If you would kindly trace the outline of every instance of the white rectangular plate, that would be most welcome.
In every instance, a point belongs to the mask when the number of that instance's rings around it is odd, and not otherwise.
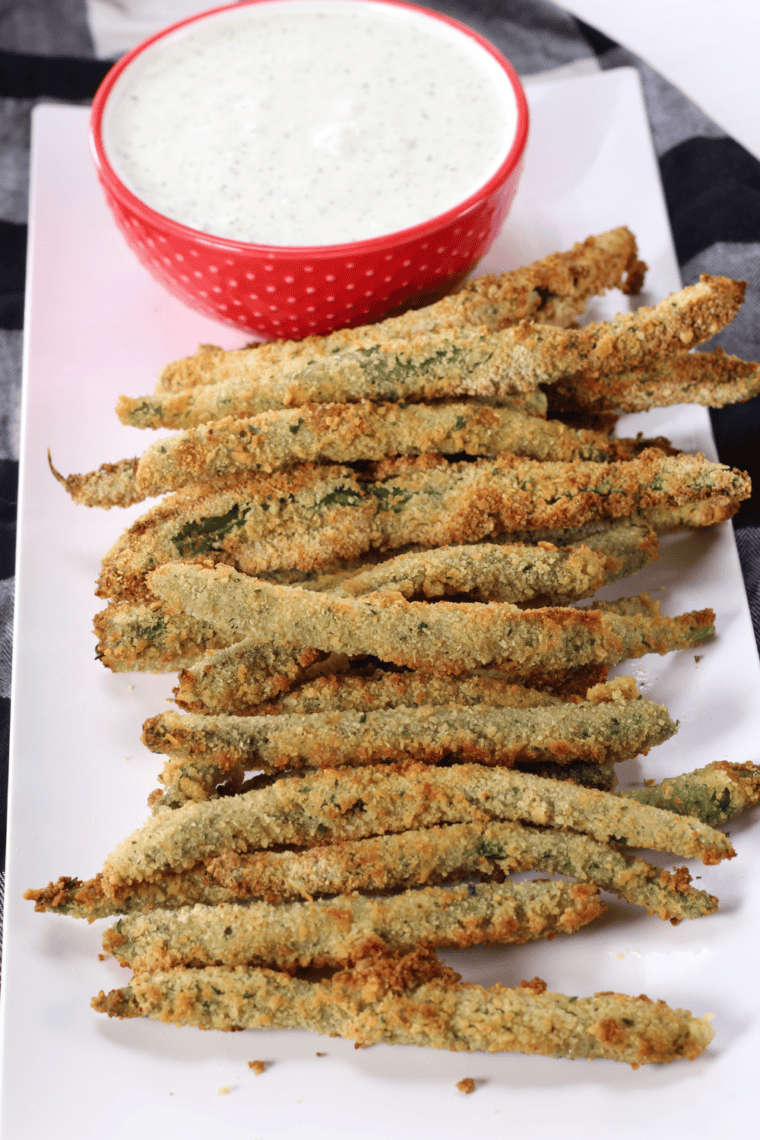
[[[473,982],[515,984],[538,975],[554,990],[578,995],[607,990],[641,994],[715,1017],[716,1041],[700,1061],[636,1070],[609,1062],[564,1062],[517,1055],[451,1054],[396,1046],[355,1051],[350,1043],[299,1032],[215,1034],[148,1023],[110,1021],[89,1009],[91,995],[124,984],[129,976],[112,961],[97,961],[103,927],[34,912],[21,893],[64,874],[91,877],[117,842],[147,818],[146,798],[157,782],[157,760],[139,744],[141,722],[164,707],[173,678],[111,674],[94,661],[93,584],[104,552],[140,510],[99,512],[73,506],[47,470],[47,447],[61,471],[84,471],[142,450],[150,440],[118,423],[112,409],[119,393],[147,393],[160,366],[210,341],[237,348],[241,334],[204,320],[164,293],[130,255],[106,211],[87,152],[87,110],[48,105],[35,115],[13,707],[11,794],[2,1012],[2,1136],[74,1138],[245,1137],[249,1140],[436,1135],[440,1140],[543,1135],[590,1138],[725,1134],[726,1113],[737,1136],[754,1095],[760,1040],[760,997],[755,962],[760,930],[760,828],[748,817],[730,828],[739,858],[721,867],[691,869],[723,902],[718,915],[675,927],[612,900],[605,919],[573,937],[516,949],[479,949],[447,956]],[[511,268],[618,224],[629,224],[650,267],[644,301],[655,302],[680,284],[637,76],[625,70],[530,87],[532,130],[522,187],[502,236],[480,270]],[[630,671],[681,722],[677,737],[624,769],[628,782],[678,773],[715,760],[757,760],[760,696],[758,662],[731,528],[669,538],[660,562],[618,588],[618,594],[652,590],[669,615],[710,605],[717,611],[717,638],[697,653],[634,662]],[[677,408],[630,418],[620,430],[668,435],[676,444],[715,455],[706,411]],[[629,302],[617,294],[591,306],[606,316]],[[477,1080],[476,1095],[463,1097],[454,1084],[466,1075]],[[260,1077],[246,1067],[253,1058],[272,1062]]]

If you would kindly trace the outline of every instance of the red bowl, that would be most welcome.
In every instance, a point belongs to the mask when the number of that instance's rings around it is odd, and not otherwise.
[[[241,4],[226,5],[182,20],[154,35],[125,55],[106,76],[93,101],[90,123],[91,149],[106,201],[128,245],[151,274],[175,296],[205,316],[268,338],[298,338],[376,321],[395,312],[432,303],[453,290],[467,276],[493,243],[506,217],[517,188],[528,131],[528,111],[524,92],[514,68],[491,44],[469,28],[441,14],[396,0],[383,0],[396,7],[413,8],[450,25],[478,42],[503,68],[513,88],[518,110],[514,142],[498,170],[480,189],[457,206],[418,225],[380,237],[338,245],[303,247],[260,245],[210,235],[170,219],[143,203],[123,182],[107,158],[102,132],[105,106],[118,78],[146,48],[179,28]]]

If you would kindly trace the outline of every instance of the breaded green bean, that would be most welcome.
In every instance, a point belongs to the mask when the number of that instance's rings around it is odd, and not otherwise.
[[[582,329],[563,329],[524,321],[501,330],[446,328],[434,333],[421,333],[409,340],[397,339],[308,359],[296,357],[259,370],[256,375],[155,396],[120,397],[116,412],[123,423],[137,427],[187,428],[229,416],[251,416],[278,407],[294,407],[308,403],[345,403],[364,399],[402,401],[436,400],[468,396],[503,399],[582,372],[597,375],[601,370],[611,374],[647,364],[650,360],[698,345],[717,333],[736,316],[744,297],[744,283],[703,275],[699,283],[673,294],[653,308],[616,316],[612,321],[589,324]],[[255,362],[255,350],[248,359]]]
[[[408,599],[443,597],[449,595],[470,595],[473,600],[511,602],[515,604],[561,605],[590,596],[601,586],[633,573],[658,556],[658,544],[655,532],[642,525],[632,525],[623,521],[598,534],[592,534],[576,545],[557,547],[545,542],[521,544],[502,542],[448,547],[402,554],[344,577],[331,591],[344,596],[360,596],[384,590],[396,590]]]
[[[331,711],[348,711],[367,712],[389,708],[456,704],[478,707],[482,705],[523,709],[559,706],[563,698],[548,692],[526,687],[509,681],[497,670],[482,670],[452,677],[426,671],[385,671],[377,669],[370,673],[358,672],[322,676],[298,686],[275,700],[254,707],[255,711],[240,715],[257,715],[308,714]]]
[[[490,875],[497,867],[507,873],[536,869],[587,881],[670,920],[714,912],[716,899],[692,887],[686,868],[669,873],[586,836],[510,822],[479,823],[454,824],[314,847],[304,851],[237,853],[228,851],[181,874],[168,873],[151,882],[126,885],[105,896],[100,875],[87,882],[64,877],[42,889],[26,891],[25,897],[36,903],[36,909],[93,920],[119,913],[135,913],[152,906],[175,907],[203,902],[209,905],[258,897],[274,902],[356,891],[382,891],[447,880],[457,876]],[[708,824],[727,822],[760,801],[760,766],[719,762],[642,790],[654,805],[679,813],[687,803],[695,816]],[[618,792],[618,796],[636,798],[637,788]],[[675,782],[680,795],[672,795]]]
[[[489,672],[496,675],[488,683],[489,701],[485,701],[483,682],[469,688],[473,673],[451,677],[426,671],[384,673],[383,698],[378,698],[377,689],[367,685],[363,670],[338,671],[310,681],[303,695],[310,708],[301,707],[300,690],[294,692],[292,707],[281,711],[316,711],[313,701],[324,700],[323,710],[349,708],[370,712],[372,708],[427,703],[439,703],[454,699],[463,687],[473,695],[460,697],[463,703],[493,703],[516,707],[508,691],[515,688],[548,689],[567,698],[574,695],[585,696],[588,687],[606,680],[608,666],[598,664],[559,669],[504,667]],[[174,693],[175,703],[184,710],[203,714],[229,712],[243,716],[277,715],[280,708],[261,705],[271,699],[265,696],[267,680],[258,669],[258,643],[252,638],[210,655],[206,661],[182,670]],[[408,684],[415,700],[402,697]],[[407,678],[422,677],[419,686]]]
[[[694,857],[711,864],[735,854],[726,836],[696,820],[606,793],[499,768],[460,763],[448,769],[412,764],[400,768],[394,765],[323,771],[304,777],[291,776],[241,795],[188,804],[177,810],[159,812],[115,848],[102,868],[105,893],[125,883],[156,878],[167,871],[182,871],[228,850],[241,853],[287,843],[307,847],[327,840],[352,839],[452,822],[521,819],[546,826],[568,827],[604,842],[612,838],[633,847],[669,851],[686,858]]]
[[[142,741],[152,751],[169,756],[160,778],[166,791],[157,804],[163,808],[209,797],[221,781],[241,779],[244,771],[337,767],[412,760],[435,764],[451,756],[470,762],[510,767],[519,762],[550,761],[560,765],[580,760],[596,763],[627,760],[663,742],[675,733],[676,727],[664,707],[625,692],[617,681],[607,685],[608,699],[529,709],[457,705],[386,709],[370,712],[353,711],[256,717],[184,715],[169,711],[144,722]]]
[[[53,464],[51,454],[48,449],[48,466],[55,479],[62,484],[74,502],[88,506],[109,509],[113,506],[127,507],[145,500],[149,496],[140,491],[135,482],[135,473],[139,462],[139,458],[126,459],[113,463],[104,463],[97,470],[83,474],[62,475]]]
[[[105,556],[98,586],[99,597],[144,601],[146,572],[166,562],[203,555],[253,574],[291,567],[313,571],[340,559],[356,558],[369,549],[392,550],[415,544],[426,547],[473,543],[501,533],[537,531],[536,539],[545,538],[541,528],[579,527],[585,523],[623,518],[636,511],[676,507],[717,497],[739,502],[751,493],[747,475],[693,455],[666,456],[656,449],[647,449],[634,460],[616,463],[544,463],[505,455],[493,460],[451,463],[430,456],[410,461],[397,476],[364,484],[349,469],[302,466],[282,475],[236,477],[207,489],[191,488],[165,499],[129,528]]]
[[[536,979],[516,989],[460,983],[459,975],[437,963],[430,951],[422,950],[406,957],[367,958],[326,982],[310,982],[265,969],[212,967],[201,969],[180,968],[134,977],[128,986],[94,998],[92,1008],[116,1017],[143,1017],[206,1029],[294,1028],[347,1037],[362,1045],[384,1042],[462,1051],[517,1052],[576,1059],[602,1057],[635,1065],[698,1057],[714,1036],[707,1018],[694,1019],[688,1011],[673,1010],[663,1002],[608,993],[576,998],[546,992],[545,984]]]
[[[563,549],[573,557],[563,566],[562,556],[534,546],[530,550],[530,565],[525,560],[525,552],[521,550],[512,575],[510,558],[496,556],[490,543],[475,547],[449,548],[397,556],[368,569],[328,576],[317,575],[301,584],[307,589],[328,589],[351,597],[381,589],[397,589],[406,596],[440,596],[449,593],[468,593],[485,601],[496,600],[538,604],[561,604],[592,593],[593,562],[585,575],[582,550],[568,546]],[[242,715],[252,715],[259,698],[244,691],[244,686],[256,685],[256,644],[240,641],[238,649],[209,658],[199,669],[192,669],[204,646],[189,645],[186,659],[176,654],[157,660],[150,646],[143,650],[142,619],[136,615],[137,638],[119,623],[106,623],[111,606],[100,616],[98,653],[110,668],[114,659],[122,668],[191,669],[180,678],[181,695],[178,703],[190,711],[220,711],[234,707]],[[576,537],[603,562],[603,583],[611,582],[633,573],[657,556],[657,534],[646,526],[625,521],[594,534],[565,533],[564,537]],[[185,615],[167,612],[167,623],[174,630],[182,625]],[[122,622],[126,627],[130,603],[117,603],[124,615]],[[558,682],[560,677],[537,681],[550,685]],[[141,644],[138,652],[129,649],[135,639]],[[429,697],[424,703],[442,703]]]
[[[175,697],[180,707],[199,712],[240,710],[241,714],[287,692],[305,678],[305,671],[297,665],[300,651],[287,646],[273,649],[254,637],[236,642],[181,671]],[[273,669],[266,666],[271,655]]]
[[[179,966],[234,965],[265,965],[288,970],[309,966],[340,966],[375,952],[410,952],[420,945],[459,947],[486,943],[519,944],[577,930],[597,918],[606,909],[593,886],[540,880],[535,882],[449,886],[410,890],[385,898],[366,898],[356,895],[338,900],[277,905],[262,902],[161,910],[123,919],[103,934],[103,950],[139,974]]]
[[[713,827],[727,822],[747,807],[760,803],[760,767],[750,763],[738,764],[719,760],[707,766],[646,787],[621,790],[618,795],[685,815],[696,816]]]
[[[557,652],[550,664],[508,660],[498,661],[498,679],[490,683],[490,691],[497,695],[506,686],[517,684],[535,689],[550,689],[566,699],[574,694],[584,698],[590,687],[605,680],[607,668],[625,657],[655,651],[663,653],[686,647],[709,638],[713,611],[671,619],[661,617],[658,604],[645,594],[636,600],[623,599],[615,603],[599,603],[593,608],[608,615],[604,622],[607,635],[613,638],[612,648],[603,660],[572,666]],[[209,655],[205,661],[182,671],[174,694],[177,705],[189,712],[259,715],[267,711],[259,707],[272,685],[269,675],[260,670],[260,644],[258,638],[249,638]],[[368,712],[374,706],[374,700],[360,673],[359,678],[346,676],[337,681],[326,676],[324,684],[316,691],[325,701],[325,709],[349,707]],[[434,685],[427,677],[434,670],[422,669],[423,684],[414,690],[417,703],[440,703],[443,679]],[[390,693],[397,693],[409,674],[395,674],[400,679],[384,682]],[[461,672],[448,689],[450,699],[456,699],[452,685],[468,683],[468,678]],[[345,703],[336,688],[345,682],[350,695]],[[578,644],[570,644],[566,651],[578,658]],[[510,698],[496,695],[493,703],[512,702]],[[381,707],[393,707],[389,700]],[[290,711],[300,711],[297,704]]]
[[[263,897],[273,903],[292,899],[361,891],[387,891],[421,883],[430,884],[457,878],[539,870],[591,883],[666,920],[677,921],[712,913],[718,908],[716,898],[691,886],[691,878],[685,867],[670,872],[620,851],[616,846],[565,830],[532,827],[520,822],[491,822],[472,824],[452,824],[318,846],[305,851],[238,853],[226,852],[204,864],[207,876],[217,888],[227,888],[233,898]],[[154,889],[150,883],[117,889],[115,899],[124,906],[130,892]]]
[[[202,345],[195,355],[167,365],[160,374],[155,393],[175,391],[198,385],[219,383],[253,367],[276,364],[297,356],[328,355],[354,347],[367,347],[386,339],[406,338],[448,327],[484,327],[494,331],[523,320],[566,326],[584,311],[588,299],[616,286],[631,294],[640,290],[644,267],[637,259],[635,238],[624,226],[577,243],[570,251],[555,253],[528,266],[496,275],[485,275],[468,281],[455,293],[423,309],[413,310],[370,326],[336,331],[326,336],[312,336],[299,341],[275,341],[229,352],[210,345]]]
[[[139,882],[112,888],[105,895],[101,875],[87,882],[63,878],[43,889],[27,891],[25,897],[36,903],[35,909],[92,920],[116,914],[135,914],[153,907],[174,908],[201,903],[208,905],[262,898],[272,903],[357,892],[382,892],[461,879],[536,870],[589,882],[662,918],[674,922],[715,912],[718,900],[704,891],[695,889],[685,867],[670,872],[619,851],[617,847],[570,831],[533,827],[518,822],[480,822],[465,824],[450,824],[350,841],[338,841],[298,851],[238,853],[227,851],[182,873],[167,872],[149,883]]]
[[[605,569],[604,574],[605,584],[620,580],[633,574],[659,557],[659,546],[656,531],[646,523],[632,519],[623,519],[613,523],[597,533],[581,539],[579,543],[605,559]]]
[[[744,361],[718,348],[711,352],[678,355],[653,362],[643,369],[614,375],[580,376],[556,383],[550,390],[550,406],[553,413],[575,412],[579,410],[614,410],[631,413],[678,404],[695,404],[717,408],[751,399],[760,393],[760,364]]]
[[[231,638],[236,634],[296,647],[313,648],[354,657],[366,654],[409,668],[452,674],[491,665],[552,669],[597,662],[613,665],[629,657],[695,646],[713,635],[713,611],[702,611],[671,619],[659,617],[647,595],[629,614],[621,612],[621,603],[590,608],[556,607],[522,610],[507,603],[408,602],[393,594],[375,594],[362,598],[338,598],[328,594],[315,594],[293,587],[276,587],[221,565],[206,569],[196,564],[170,563],[149,576],[151,589],[170,604],[211,623]]]
[[[448,547],[400,555],[344,579],[334,592],[341,596],[356,597],[389,590],[398,592],[406,598],[433,598],[457,595],[470,595],[474,600],[561,605],[590,596],[607,581],[607,558],[585,546],[560,550],[549,545],[482,544]]]
[[[167,908],[199,904],[212,906],[239,900],[244,897],[243,891],[230,889],[216,884],[201,863],[198,868],[178,874],[167,874],[151,883],[142,883],[121,889],[112,897],[104,894],[101,875],[85,881],[64,875],[44,888],[27,890],[23,897],[29,901],[34,901],[36,911],[84,919],[90,922],[117,914],[136,914],[155,907]]]
[[[137,459],[103,467],[86,475],[61,476],[49,460],[51,471],[76,502],[89,506],[129,506],[146,498],[229,475],[250,472],[270,473],[305,462],[336,463],[379,460],[387,455],[458,454],[493,456],[506,452],[538,460],[569,461],[577,459],[599,462],[627,460],[652,445],[673,454],[666,440],[614,439],[589,431],[576,431],[557,421],[547,422],[510,409],[462,402],[446,402],[434,405],[361,402],[356,404],[308,404],[298,408],[268,412],[252,418],[227,417],[155,442]]]
[[[585,539],[584,546],[555,549],[540,543],[525,550],[506,543],[444,548],[435,551],[415,552],[330,574],[294,575],[294,583],[310,590],[326,590],[352,596],[393,588],[408,597],[434,597],[465,593],[478,600],[536,604],[564,604],[593,594],[599,586],[631,574],[657,556],[657,535],[645,526],[623,522]],[[158,598],[149,603],[112,602],[93,619],[98,642],[96,656],[112,671],[172,672],[189,668],[207,653],[224,648],[230,643],[208,624],[167,608]],[[255,649],[241,647],[241,662],[250,681],[258,674]],[[215,670],[218,664],[208,660],[209,669]],[[266,578],[288,577],[274,573]]]
[[[285,474],[239,477],[202,488],[189,488],[167,498],[131,525],[105,555],[97,591],[98,597],[145,602],[144,577],[148,569],[170,559],[200,556],[237,559],[253,538],[258,548],[271,550],[263,559],[272,568],[295,566],[307,570],[328,565],[336,560],[358,558],[368,547],[365,531],[377,507],[372,497],[363,496],[354,472],[350,468],[302,466]],[[284,559],[278,552],[283,545],[291,551]]]
[[[605,464],[540,462],[505,456],[462,463],[448,463],[433,456],[399,462],[399,475],[370,485],[381,506],[371,521],[371,546],[381,549],[395,548],[413,542],[427,547],[478,540],[481,536],[551,527],[574,527],[604,519],[612,520],[657,507],[675,507],[720,496],[740,500],[749,496],[750,484],[747,475],[706,461],[703,456],[667,456],[656,449],[647,449],[632,461]]]
[[[160,777],[165,789],[156,806],[163,808],[211,797],[218,783],[241,781],[245,771],[336,767],[409,760],[437,763],[452,755],[469,762],[511,766],[520,762],[548,761],[560,765],[581,760],[596,763],[625,760],[647,750],[672,736],[676,729],[663,707],[641,699],[600,704],[584,703],[547,708],[513,709],[457,706],[390,709],[375,712],[313,713],[305,720],[300,716],[257,717],[180,715],[169,711],[145,722],[142,740],[150,750],[170,756]]]
[[[156,601],[148,605],[127,602],[111,604],[94,618],[95,633],[99,636],[96,657],[113,672],[172,672],[196,664],[200,678],[207,678],[211,669],[210,685],[214,683],[214,672],[219,669],[225,647],[235,650],[234,640],[220,635],[209,624],[170,610]],[[308,668],[325,655],[314,649],[295,649],[266,642],[246,643],[245,659],[239,651],[234,654],[237,682],[261,701],[271,700],[308,677]]]
[[[115,672],[125,672],[137,670],[152,672],[171,672],[192,665],[210,651],[216,651],[226,646],[229,642],[207,623],[184,614],[171,612],[158,598],[149,603],[117,602],[110,604],[95,616],[93,623],[98,642],[95,655],[105,666]]]
[[[181,612],[169,609],[160,599],[151,596],[146,592],[146,602],[112,601],[93,618],[94,631],[98,639],[96,658],[113,671],[175,672],[191,666],[204,657],[232,644],[206,623],[196,620]],[[269,580],[283,584],[299,584],[305,589],[333,589],[342,581],[367,566],[362,562],[329,574],[300,574],[296,572],[275,572],[265,576]],[[262,681],[271,674],[265,663],[281,655],[286,658],[294,656],[281,647],[264,646],[262,656],[252,651],[247,654],[248,664],[258,674],[263,669]],[[286,673],[291,676],[291,664],[286,664]],[[299,668],[299,681],[307,677],[308,673],[302,676]],[[608,557],[606,565],[614,565]]]

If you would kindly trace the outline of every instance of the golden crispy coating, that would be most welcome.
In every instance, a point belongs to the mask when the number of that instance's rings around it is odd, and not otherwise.
[[[614,664],[626,658],[698,645],[713,634],[714,613],[706,610],[672,619],[663,618],[648,596],[630,603],[600,604],[594,608],[552,607],[524,610],[506,603],[408,602],[395,593],[380,593],[361,598],[339,598],[291,587],[278,587],[240,574],[225,565],[207,569],[195,564],[170,563],[153,572],[149,580],[152,589],[168,603],[209,622],[229,636],[246,635],[263,644],[269,637],[278,643],[355,657],[367,654],[406,668],[453,674],[486,666],[555,669],[596,662]]]
[[[205,653],[223,648],[229,643],[209,624],[180,613],[172,613],[158,598],[146,603],[119,602],[111,603],[95,616],[93,623],[98,642],[95,656],[114,673],[138,670],[152,672],[172,672],[190,665],[203,658]]]
[[[36,902],[35,909],[93,920],[115,914],[135,914],[151,908],[176,908],[201,903],[209,905],[263,898],[271,904],[360,891],[376,893],[467,878],[486,878],[536,869],[551,874],[558,873],[593,884],[672,922],[715,912],[717,899],[693,887],[686,868],[670,872],[621,852],[617,847],[576,833],[512,822],[479,821],[473,824],[450,824],[357,840],[332,842],[304,850],[262,851],[244,854],[227,851],[182,873],[164,873],[152,881],[122,885],[104,892],[101,875],[85,883],[64,877],[42,889],[27,891],[25,897]]]
[[[693,888],[685,868],[671,874],[584,835],[510,822],[479,822],[472,824],[451,824],[351,841],[339,841],[301,851],[238,853],[229,850],[180,874],[168,873],[149,883],[140,882],[115,888],[105,895],[100,875],[87,882],[64,877],[45,888],[27,891],[24,897],[36,903],[35,909],[93,919],[120,913],[135,913],[152,906],[171,907],[264,898],[270,903],[357,891],[383,891],[441,882],[459,876],[491,876],[496,869],[508,873],[533,869],[564,874],[594,884],[670,920],[714,912],[716,899]],[[697,818],[709,824],[724,823],[760,801],[760,766],[720,762],[642,789],[627,789],[616,794],[635,799],[639,791],[655,806],[680,813],[687,804]]]
[[[522,320],[566,326],[582,313],[589,298],[618,286],[628,293],[639,293],[644,266],[637,258],[636,241],[628,229],[623,226],[580,242],[567,252],[555,253],[528,266],[498,275],[485,275],[467,282],[455,293],[423,309],[413,310],[371,326],[337,331],[324,337],[309,337],[299,341],[275,341],[228,353],[212,345],[201,345],[195,355],[165,366],[156,385],[156,394],[223,382],[249,367],[255,351],[255,365],[272,365],[300,356],[328,355],[358,347],[367,347],[386,339],[408,338],[445,328],[485,327],[493,332]]]
[[[85,881],[64,875],[43,889],[28,889],[23,898],[35,902],[35,910],[85,919],[89,922],[116,914],[141,913],[155,907],[176,907],[200,903],[211,905],[238,900],[244,897],[241,891],[232,891],[215,883],[202,864],[197,869],[178,874],[166,874],[153,882],[120,889],[114,897],[104,895],[101,875]]]
[[[199,386],[159,396],[120,397],[116,411],[123,423],[137,427],[187,428],[228,416],[253,416],[272,409],[313,403],[345,403],[364,399],[403,401],[436,400],[469,395],[497,401],[582,372],[592,374],[621,372],[645,365],[648,361],[698,345],[713,336],[735,317],[744,297],[744,283],[703,275],[699,283],[676,293],[654,307],[615,317],[612,321],[569,330],[524,321],[503,330],[447,328],[434,333],[421,333],[409,340],[395,339],[311,359],[296,357],[220,384]],[[244,358],[256,370],[257,351]]]
[[[749,478],[740,472],[709,463],[700,455],[667,456],[656,449],[648,449],[629,462],[597,464],[578,461],[571,464],[530,461],[509,456],[453,464],[434,456],[394,461],[398,474],[384,476],[392,464],[380,465],[383,476],[371,492],[382,502],[371,523],[371,546],[383,549],[414,542],[430,547],[456,542],[478,541],[483,536],[527,531],[536,532],[535,540],[548,538],[543,528],[575,528],[590,522],[618,519],[659,507],[674,507],[719,496],[739,501],[750,494]]]
[[[334,592],[340,596],[357,597],[377,592],[396,591],[406,598],[432,598],[467,595],[481,601],[502,601],[514,604],[552,600],[557,605],[590,596],[606,581],[607,561],[604,555],[583,547],[560,550],[548,543],[532,546],[509,544],[481,544],[440,548],[436,550],[400,555],[344,579]]]
[[[760,803],[760,768],[750,763],[735,764],[725,761],[718,761],[702,769],[680,775],[650,786],[619,791],[621,796],[666,809],[682,815],[694,815],[713,826],[725,824],[747,807]]]
[[[347,560],[358,557],[368,548],[364,534],[355,535],[363,515],[371,516],[377,508],[371,497],[362,497],[354,471],[347,468],[302,466],[281,475],[237,477],[205,487],[191,487],[167,498],[131,525],[105,555],[97,591],[99,597],[145,602],[144,576],[148,569],[174,557],[208,556],[222,559],[238,557],[241,547],[249,546],[253,537],[272,551],[265,559],[274,567],[289,565],[307,569],[327,566],[336,559]],[[292,546],[293,557],[283,559],[275,553],[283,544]]]
[[[718,348],[711,352],[682,354],[652,363],[642,370],[614,375],[578,376],[559,382],[550,389],[549,397],[552,414],[589,410],[596,411],[614,410],[629,413],[684,403],[718,408],[731,404],[744,402],[760,393],[760,364],[744,361]]]
[[[548,689],[565,699],[585,696],[588,688],[607,679],[608,666],[601,663],[556,669],[537,667],[501,666],[487,682],[488,702],[482,678],[472,685],[474,671],[449,677],[426,670],[385,674],[383,703],[378,704],[377,687],[366,685],[366,671],[362,665],[344,671],[341,657],[326,659],[334,667],[319,677],[308,677],[319,664],[307,670],[305,682],[294,681],[290,689],[294,694],[293,712],[317,711],[301,707],[298,684],[304,684],[305,704],[324,699],[323,710],[350,708],[369,712],[372,708],[427,703],[440,703],[457,699],[464,703],[492,703],[517,707],[508,690],[529,686],[531,691]],[[267,695],[269,680],[258,668],[258,643],[253,639],[247,639],[209,656],[206,661],[182,670],[177,687],[173,690],[176,704],[184,710],[203,714],[227,712],[242,716],[277,715],[276,694],[270,708]],[[408,684],[415,699],[403,697]],[[405,679],[421,677],[419,685]]]
[[[509,544],[446,547],[436,551],[414,552],[330,574],[296,576],[295,583],[308,590],[325,590],[351,596],[392,589],[409,598],[457,595],[484,601],[493,600],[535,605],[564,604],[592,595],[598,587],[635,572],[657,556],[657,535],[644,525],[624,522],[587,536],[583,547],[554,548],[542,542],[527,549]],[[208,653],[227,647],[229,641],[206,623],[172,610],[156,597],[148,603],[112,602],[94,618],[98,658],[113,671],[171,672],[192,667]],[[236,684],[256,684],[259,667],[255,646],[240,647],[240,665],[235,667]],[[204,677],[220,668],[232,669],[232,654],[222,659],[208,660],[199,666]],[[241,689],[235,700],[246,702],[244,712],[251,707],[252,695],[244,697]],[[287,651],[277,646],[273,653],[287,655]]]
[[[282,475],[234,477],[205,488],[190,488],[169,497],[130,527],[105,556],[98,586],[98,596],[124,600],[145,601],[145,574],[165,562],[202,555],[253,575],[291,567],[308,571],[327,566],[336,559],[358,558],[366,551],[476,543],[497,534],[534,531],[536,541],[547,538],[546,528],[577,528],[588,522],[609,521],[656,508],[674,508],[715,498],[739,502],[751,493],[747,475],[693,455],[668,456],[649,448],[632,461],[608,463],[546,463],[509,456],[451,463],[433,456],[406,460],[396,474],[365,484],[349,469],[304,465]]]
[[[635,572],[657,556],[658,543],[655,533],[646,527],[622,522],[596,534],[591,534],[579,545],[568,545],[563,549],[546,542],[524,545],[505,542],[448,547],[402,554],[346,576],[331,590],[337,594],[354,597],[394,589],[408,599],[467,595],[473,600],[510,602],[514,604],[562,605],[590,596],[601,586]]]
[[[658,507],[639,512],[636,517],[641,521],[649,525],[660,535],[683,529],[699,529],[718,525],[732,518],[737,512],[741,505],[739,501],[728,496],[717,495],[713,498],[699,502],[687,503],[677,507]]]
[[[477,707],[481,705],[522,709],[554,707],[562,703],[563,698],[549,692],[523,686],[509,681],[498,670],[475,670],[463,676],[448,676],[428,671],[388,671],[374,669],[369,672],[356,670],[318,677],[295,687],[287,693],[267,703],[255,706],[246,716],[306,715],[319,712],[342,711],[372,712],[379,709],[454,704]]]
[[[596,885],[671,922],[715,912],[718,900],[693,886],[685,867],[671,873],[623,853],[615,846],[566,830],[532,827],[521,822],[491,822],[471,824],[453,824],[313,847],[305,851],[237,853],[227,851],[203,865],[214,889],[227,888],[231,898],[263,897],[272,902],[357,891],[383,891],[465,877],[522,872],[535,869],[552,874],[558,873]],[[153,890],[152,884],[139,884],[117,889],[114,900],[118,906],[127,906],[131,891]],[[189,880],[198,875],[197,870],[188,875]],[[100,886],[100,906],[105,897]]]
[[[576,431],[557,421],[548,422],[508,408],[463,402],[446,402],[434,405],[374,403],[365,400],[356,404],[311,404],[240,419],[227,417],[155,442],[140,458],[104,466],[86,475],[61,476],[50,463],[51,470],[76,502],[92,507],[129,506],[146,498],[224,476],[248,472],[272,472],[310,461],[315,463],[373,461],[392,454],[415,455],[429,453],[495,456],[502,451],[539,460],[569,461],[576,459],[599,461],[631,459],[651,445],[674,454],[666,440],[614,439],[591,431]]]
[[[576,930],[597,918],[605,909],[594,886],[543,881],[533,882],[452,886],[410,890],[387,898],[368,899],[356,895],[338,900],[274,905],[264,902],[158,910],[122,920],[103,934],[103,950],[139,974],[181,966],[234,965],[268,965],[287,970],[309,966],[340,966],[379,951],[410,952],[420,945],[459,947],[487,943],[520,944]]]
[[[66,477],[54,467],[49,449],[48,452],[48,464],[51,472],[55,478],[66,490],[74,502],[93,507],[109,509],[113,506],[127,507],[144,500],[147,496],[138,489],[135,483],[135,473],[138,463],[138,458],[122,460],[115,463],[104,463],[95,471],[84,474],[72,474]]]
[[[255,717],[183,715],[169,711],[144,722],[142,741],[152,751],[166,754],[169,758],[160,777],[165,792],[155,805],[160,808],[180,806],[189,799],[196,801],[212,796],[217,784],[230,780],[239,784],[245,771],[337,767],[410,760],[438,763],[451,756],[470,762],[508,766],[521,762],[548,762],[559,765],[581,761],[599,763],[628,759],[668,739],[677,730],[664,707],[639,697],[630,677],[597,687],[587,702],[521,709],[487,706],[452,705],[386,709],[370,712],[353,711]]]
[[[95,997],[92,1008],[119,1017],[144,1016],[164,1022],[209,1029],[298,1028],[347,1037],[363,1045],[375,1043],[408,1044],[459,1051],[516,1052],[571,1058],[603,1057],[636,1065],[700,1056],[714,1035],[707,1018],[695,1020],[688,1011],[672,1009],[662,1002],[607,993],[578,998],[549,993],[538,978],[515,989],[460,983],[458,975],[435,962],[430,951],[420,950],[406,957],[367,958],[326,982],[310,982],[272,971],[243,967],[182,968],[135,976],[128,987]]]
[[[142,880],[150,881],[168,871],[184,871],[227,850],[240,853],[287,843],[307,847],[327,840],[354,839],[452,822],[520,819],[547,826],[568,827],[604,842],[614,838],[633,847],[664,850],[712,864],[735,854],[726,836],[691,817],[685,817],[612,794],[503,769],[463,763],[448,769],[412,764],[321,771],[304,777],[291,776],[240,795],[188,804],[176,810],[160,811],[114,849],[103,867],[103,887],[107,894],[122,884]]]

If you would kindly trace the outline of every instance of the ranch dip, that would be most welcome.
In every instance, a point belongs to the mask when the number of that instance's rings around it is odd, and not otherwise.
[[[107,102],[103,134],[109,161],[134,194],[157,211],[191,227],[218,236],[266,245],[315,246],[363,240],[405,229],[448,210],[469,197],[494,174],[507,156],[515,135],[518,108],[510,81],[496,60],[474,40],[442,22],[417,11],[360,0],[283,0],[239,6],[174,32],[142,52],[120,76]]]

